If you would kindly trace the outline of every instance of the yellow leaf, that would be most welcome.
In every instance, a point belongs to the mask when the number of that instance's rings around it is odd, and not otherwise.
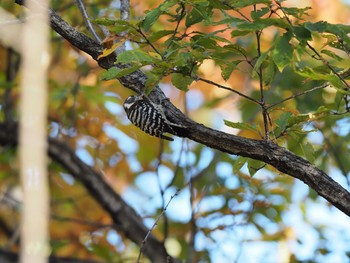
[[[110,48],[104,49],[102,53],[99,55],[97,59],[99,60],[99,59],[107,56],[114,52],[117,48],[123,44],[124,44],[125,40],[126,39],[122,39],[120,42],[113,44]]]
[[[152,57],[156,59],[161,60],[162,59],[160,55],[161,54],[159,54],[155,52],[149,52],[148,54]]]

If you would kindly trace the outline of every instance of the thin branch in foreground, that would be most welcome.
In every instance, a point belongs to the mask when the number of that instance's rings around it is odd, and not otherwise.
[[[260,104],[262,111],[263,120],[264,132],[265,132],[264,137],[265,140],[269,140],[269,125],[268,119],[269,121],[269,115],[267,111],[265,99],[264,89],[263,80],[263,75],[262,64],[261,64],[258,69],[259,80],[260,100]],[[262,57],[261,56],[261,37],[262,31],[256,31],[256,36],[257,48],[258,58]],[[254,11],[256,11],[256,5],[254,5]]]
[[[138,256],[137,263],[138,263],[142,262],[140,261],[143,253],[143,251],[148,239],[152,232],[154,230],[162,216],[164,215],[169,206],[172,201],[178,194],[181,190],[182,189],[177,189],[175,193],[171,196],[168,202],[160,214],[156,219],[156,220],[152,226],[149,230],[147,234],[142,242],[140,249],[139,255]]]
[[[185,7],[183,2],[180,2],[181,8],[180,16],[179,14],[177,17],[177,21],[176,26],[174,30],[174,32],[171,37],[169,43],[167,47],[167,50],[170,49],[170,48],[174,42],[173,41],[175,38],[176,34],[177,34],[180,23],[183,18],[185,14]]]
[[[120,0],[120,16],[121,20],[126,21],[130,21],[130,1],[128,0]]]
[[[156,170],[157,180],[162,201],[162,206],[163,210],[166,204],[165,199],[165,188],[164,190],[161,184],[160,166],[162,163],[162,157],[164,150],[164,144],[163,140],[160,140],[158,159],[157,165],[156,166]],[[164,220],[163,218],[164,224],[164,229],[163,227],[164,235],[163,240],[167,240],[166,239],[168,236],[168,219],[165,213],[164,215]]]
[[[100,44],[102,40],[101,39],[93,27],[92,23],[90,21],[87,11],[83,2],[81,1],[83,0],[74,0],[75,3],[78,7],[82,15],[84,21],[87,27],[97,42],[98,41]]]
[[[242,97],[255,103],[260,105],[261,103],[257,100],[242,93],[238,91],[228,87],[214,82],[210,80],[205,79],[200,77],[197,77],[196,80],[200,80],[201,81],[215,86],[219,88],[227,90],[237,94],[238,95]]]
[[[271,108],[272,108],[287,101],[298,97],[303,95],[307,94],[316,90],[323,89],[329,86],[329,83],[326,83],[321,85],[310,89],[296,94],[286,98],[278,102],[269,105],[265,108],[268,110]]]

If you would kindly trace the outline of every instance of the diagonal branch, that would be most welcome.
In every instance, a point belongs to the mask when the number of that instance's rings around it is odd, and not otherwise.
[[[91,195],[111,217],[117,229],[125,234],[125,236],[137,244],[141,245],[145,237],[149,231],[142,223],[142,218],[128,205],[124,201],[103,179],[102,175],[86,164],[76,156],[75,152],[66,144],[55,139],[49,138],[48,153],[51,158],[62,165],[74,178],[78,180],[84,185]],[[147,241],[143,248],[144,254],[154,262],[176,262],[167,253],[163,244],[156,239],[153,235],[149,235]],[[9,147],[17,146],[18,142],[17,134],[18,130],[16,125],[11,126],[0,123],[0,145]]]

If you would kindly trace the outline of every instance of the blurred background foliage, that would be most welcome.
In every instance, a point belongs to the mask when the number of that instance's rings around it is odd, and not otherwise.
[[[122,108],[123,100],[132,93],[114,80],[104,81],[109,76],[90,57],[69,45],[63,38],[52,31],[49,94],[49,136],[66,141],[84,162],[103,172],[105,179],[144,219],[146,226],[152,227],[156,219],[171,199],[165,214],[153,232],[160,240],[164,240],[169,253],[175,257],[186,259],[192,258],[192,262],[349,262],[350,222],[346,216],[329,205],[301,182],[278,172],[273,168],[257,161],[218,152],[191,141],[175,138],[174,142],[163,142],[142,132],[128,121]],[[312,46],[322,54],[330,65],[340,72],[350,66],[346,38],[342,49],[332,44],[341,42],[338,36],[314,25],[309,36],[284,40],[285,30],[278,26],[265,26],[260,38],[263,59],[258,59],[255,29],[243,24],[240,30],[227,30],[222,18],[252,19],[253,5],[229,10],[219,6],[211,14],[205,1],[183,1],[188,16],[186,23],[180,23],[179,31],[188,34],[170,48],[165,34],[152,43],[162,53],[172,49],[178,55],[170,66],[155,62],[154,51],[148,43],[136,43],[137,32],[129,32],[126,43],[128,50],[141,50],[154,58],[151,63],[142,64],[144,70],[150,74],[174,104],[196,121],[217,129],[249,138],[263,139],[264,127],[260,106],[227,90],[203,81],[194,81],[196,76],[236,90],[256,100],[260,100],[259,77],[254,71],[254,63],[262,63],[264,92],[267,105],[277,103],[286,98],[324,84],[328,76],[334,75],[300,40],[308,37]],[[348,189],[350,164],[349,160],[349,117],[341,90],[335,86],[319,89],[269,108],[271,139],[315,164]],[[53,253],[60,256],[72,256],[102,260],[106,262],[135,262],[140,248],[114,230],[109,217],[80,184],[55,163],[50,161],[51,222],[50,233]],[[19,226],[20,196],[16,150],[3,147],[0,151],[0,184],[2,201],[0,207],[0,246],[17,250],[19,241],[13,237]],[[296,25],[323,20],[335,24],[349,24],[350,8],[345,2],[331,0],[297,1],[289,0],[281,4],[297,13],[291,20]],[[18,84],[21,72],[16,72],[17,54],[0,45],[0,89],[2,102],[7,95],[11,98],[11,118],[17,120]],[[94,1],[85,1],[89,15],[100,24],[106,24],[106,17],[112,22],[119,18],[119,1]],[[166,30],[174,30],[175,21],[169,21],[169,13],[174,14],[176,7],[172,6],[155,20],[148,11],[141,27],[151,40]],[[77,29],[90,35],[73,0],[52,1],[52,8]],[[146,10],[155,10],[163,1],[143,1],[131,0],[131,24],[136,25],[145,17]],[[4,1],[1,6],[20,18],[25,11],[11,1]],[[265,13],[269,0],[265,4],[257,5],[256,9]],[[273,17],[287,24],[278,11]],[[288,53],[289,43],[293,46],[292,54],[284,56],[284,50]],[[0,117],[3,122],[6,118],[3,103]],[[119,31],[113,23],[107,28]],[[233,47],[223,48],[228,40]],[[172,73],[174,66],[183,71]],[[201,61],[190,69],[192,61]],[[174,81],[174,73],[183,74]],[[273,49],[283,53],[274,56]],[[150,71],[150,64],[159,71]]]

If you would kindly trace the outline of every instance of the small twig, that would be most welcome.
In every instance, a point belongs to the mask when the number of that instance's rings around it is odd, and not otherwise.
[[[80,75],[77,80],[72,89],[72,93],[71,91],[73,98],[73,104],[71,108],[71,127],[75,128],[73,129],[77,128],[76,125],[76,116],[77,100],[77,96],[80,86],[79,81],[80,83]]]
[[[238,9],[227,3],[223,2],[223,6],[224,5],[230,8],[234,11],[236,12],[243,17],[247,21],[251,22],[251,20],[243,13]]]
[[[87,27],[97,42],[98,41],[100,43],[102,42],[101,38],[99,36],[96,32],[91,23],[86,9],[84,4],[83,4],[82,0],[74,0],[76,5],[77,5],[82,15],[84,21]]]
[[[177,189],[175,193],[171,196],[168,202],[160,214],[156,219],[156,220],[152,226],[147,233],[144,239],[141,243],[140,251],[138,256],[137,263],[141,263],[140,262],[143,252],[145,245],[146,244],[148,239],[152,232],[154,230],[158,223],[160,219],[165,213],[173,199],[176,197],[181,190],[182,189]]]
[[[268,118],[269,120],[268,113],[266,107],[265,97],[264,94],[263,79],[263,75],[262,64],[261,64],[258,69],[259,80],[260,98],[260,103],[259,103],[262,109],[263,120],[264,128],[264,132],[265,132],[264,136],[265,140],[269,140],[269,135]],[[263,31],[256,31],[255,33],[256,37],[257,47],[258,58],[261,57],[261,44],[260,39],[262,32]],[[256,12],[256,5],[254,5],[254,12]]]
[[[235,93],[240,96],[255,103],[260,105],[260,103],[259,101],[244,94],[238,91],[228,87],[214,82],[210,80],[205,79],[200,77],[197,77],[196,80],[199,80],[204,82],[215,86],[219,88],[231,91],[231,92]]]
[[[159,187],[160,193],[162,200],[162,206],[163,210],[165,206],[165,192],[163,188],[162,187],[160,179],[160,173],[159,169],[162,162],[162,156],[164,149],[164,145],[163,140],[160,140],[160,148],[158,158],[158,162],[156,167],[156,171],[157,179]],[[168,236],[168,219],[165,213],[164,215],[164,239],[165,241]]]
[[[156,53],[160,55],[160,57],[164,57],[163,56],[157,49],[149,40],[146,35],[145,35],[140,27],[134,27],[134,28],[143,38],[146,42]]]
[[[190,231],[189,250],[188,261],[186,262],[190,263],[194,262],[195,244],[195,236],[197,232],[197,228],[195,216],[196,215],[195,211],[194,202],[195,201],[194,194],[194,188],[192,178],[192,176],[191,176],[189,181],[190,195],[191,212],[190,227]]]
[[[170,48],[173,43],[174,37],[175,39],[176,34],[178,31],[179,26],[181,21],[185,14],[185,7],[183,2],[180,3],[181,7],[181,12],[177,20],[177,23],[173,34],[170,41],[169,42],[168,46],[167,47],[167,51]]]
[[[329,86],[329,83],[326,83],[319,86],[315,87],[314,87],[310,89],[296,94],[286,98],[278,102],[271,104],[266,107],[266,110],[268,110],[272,108],[289,100],[292,99],[296,98],[303,95],[307,94],[316,90],[323,89]]]

